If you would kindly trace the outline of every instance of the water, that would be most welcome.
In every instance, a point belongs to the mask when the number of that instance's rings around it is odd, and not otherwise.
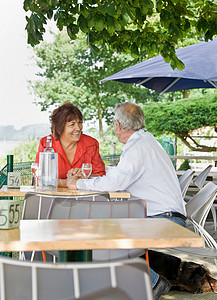
[[[54,187],[54,188],[57,187],[58,183],[58,154],[56,153],[42,152],[40,153],[39,164],[41,172],[41,187],[45,189],[48,189]]]

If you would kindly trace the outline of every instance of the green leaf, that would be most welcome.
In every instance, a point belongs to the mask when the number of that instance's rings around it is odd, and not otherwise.
[[[165,56],[164,59],[165,62],[168,63],[170,62],[170,57],[169,56]]]
[[[178,39],[184,38],[183,37],[183,35],[181,30],[177,25],[172,22],[171,22],[168,29],[170,33],[171,34],[177,38]]]
[[[80,15],[78,19],[78,25],[80,28],[82,32],[87,33],[89,30],[88,26],[87,21],[83,15]]]
[[[185,66],[183,62],[181,60],[177,59],[176,64],[176,65],[179,71],[180,70],[181,71],[182,70],[186,67]]]
[[[189,20],[186,20],[184,26],[184,30],[186,31],[191,28],[189,27],[191,26]]]
[[[137,57],[139,54],[138,48],[136,44],[137,43],[133,43],[131,47],[131,54],[133,57]]]
[[[102,15],[97,15],[95,19],[95,21],[94,26],[97,31],[102,31],[104,29],[105,25],[105,21]]]
[[[115,17],[114,19],[114,23],[115,29],[116,31],[120,31],[122,29],[121,25],[117,19]]]
[[[107,30],[111,36],[115,31],[114,18],[110,16],[107,16],[106,21],[107,19]]]
[[[128,6],[130,5],[126,5],[126,11],[131,20],[134,21],[136,16],[135,8],[133,7]]]
[[[23,7],[25,11],[27,11],[31,8],[30,7],[31,0],[25,0],[23,4]]]
[[[80,11],[82,15],[86,18],[88,17],[89,13],[89,11],[85,6],[81,4],[80,7]]]
[[[110,0],[112,1],[108,1],[107,10],[107,14],[113,17],[115,14],[115,12],[116,4],[114,0]]]
[[[161,12],[161,11],[163,7],[163,2],[161,1],[156,1],[156,8],[157,12]]]
[[[104,15],[108,14],[109,15],[113,17],[115,16],[117,7],[116,2],[113,0],[109,0],[111,1],[102,1],[102,3],[99,10],[100,10],[100,12]]]
[[[125,6],[124,6],[121,13],[122,19],[125,25],[127,25],[129,22],[129,17],[127,12]]]
[[[151,50],[155,53],[157,50],[157,45],[154,43],[152,43],[151,46]]]
[[[69,36],[72,40],[74,40],[78,37],[76,35],[79,31],[79,27],[75,24],[69,24],[67,27],[67,32]]]
[[[95,16],[89,15],[87,19],[87,24],[89,29],[93,27],[94,27],[95,22],[94,17]]]
[[[133,7],[140,7],[141,6],[140,1],[141,0],[133,0],[132,3]]]
[[[47,15],[48,19],[52,19],[53,15],[53,10],[49,10],[47,13]]]
[[[152,0],[143,0],[143,5],[147,7],[149,8],[147,9],[153,9],[154,8],[154,4]]]
[[[94,45],[91,45],[90,47],[91,51],[93,54],[94,55],[99,54],[100,53],[100,49]]]
[[[149,10],[148,6],[144,5],[143,4],[140,8],[142,14],[145,15],[148,13],[148,8]]]
[[[205,31],[208,27],[209,29],[209,24],[207,22],[204,18],[200,18],[197,24],[197,28],[199,32],[201,31]]]
[[[60,18],[58,18],[57,22],[57,26],[61,32],[63,29],[63,27],[64,23],[62,19]]]

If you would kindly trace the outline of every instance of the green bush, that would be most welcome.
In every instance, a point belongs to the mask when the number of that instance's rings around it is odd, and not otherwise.
[[[179,168],[179,170],[185,170],[183,171],[190,169],[191,169],[190,165],[188,160],[184,160],[184,161]]]

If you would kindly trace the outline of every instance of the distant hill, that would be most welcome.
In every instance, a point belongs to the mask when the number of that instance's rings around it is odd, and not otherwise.
[[[0,141],[23,141],[33,137],[39,138],[48,134],[50,134],[51,130],[50,129],[50,125],[48,124],[32,124],[34,125],[29,125],[25,126],[18,130],[15,129],[13,125],[5,126],[0,126]]]

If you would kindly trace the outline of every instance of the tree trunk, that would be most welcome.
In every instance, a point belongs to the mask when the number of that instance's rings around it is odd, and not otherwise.
[[[185,98],[189,98],[190,96],[190,91],[188,90],[182,90],[181,93],[182,91],[183,100]]]
[[[99,140],[100,146],[102,146],[103,148],[104,142],[103,135],[103,131],[102,116],[102,109],[100,99],[98,102],[98,114],[99,130]]]

